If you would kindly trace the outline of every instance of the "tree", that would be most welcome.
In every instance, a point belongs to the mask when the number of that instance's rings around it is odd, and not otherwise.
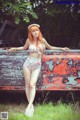
[[[28,0],[1,0],[0,3],[0,12],[1,16],[0,17],[0,21],[3,21],[4,16],[7,15],[11,15],[14,19],[15,23],[17,23],[18,24],[21,20],[27,22],[31,21],[30,20],[29,18],[30,16],[36,19],[38,18],[35,12],[33,11],[31,2]]]
[[[71,0],[71,2],[68,0],[68,2],[64,0],[61,0],[62,1],[64,2],[61,4],[60,4],[57,2],[55,1],[59,1],[60,3],[60,0],[34,0],[29,0],[32,2],[33,6],[34,10],[35,9],[37,14],[39,14],[41,12],[48,15],[53,16],[57,15],[58,14],[65,14],[70,13],[73,19],[78,20],[80,20],[80,3],[79,5],[80,1],[80,0]]]

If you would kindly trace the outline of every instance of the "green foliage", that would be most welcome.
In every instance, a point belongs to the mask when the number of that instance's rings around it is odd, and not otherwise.
[[[39,0],[34,0],[36,1],[32,2],[34,4],[36,11],[41,12],[48,15],[53,16],[59,13],[64,13],[68,10],[67,9],[66,5],[61,5],[60,3],[60,5],[55,3],[55,1],[51,0],[43,0],[45,1]],[[29,0],[31,1],[33,0]]]
[[[74,18],[77,19],[76,16],[77,14],[79,17],[80,13],[80,8],[79,4],[78,6],[72,4],[70,5],[63,5],[55,4],[55,1],[51,0],[1,0],[0,3],[0,11],[1,9],[0,13],[4,14],[1,17],[0,15],[0,19],[2,22],[4,15],[9,15],[13,16],[13,19],[14,17],[16,23],[18,24],[21,21],[29,22],[31,17],[35,19],[38,19],[37,13],[39,15],[42,13],[46,14],[50,16],[55,16],[55,15],[60,13],[61,14],[67,13],[70,12],[73,18],[74,20]],[[34,11],[35,9],[35,13]],[[75,12],[76,10],[76,14]]]
[[[80,4],[72,4],[74,3],[68,4],[57,4],[56,5],[55,0],[33,0],[35,1],[29,0],[32,1],[32,2],[34,5],[37,13],[37,10],[39,15],[39,12],[42,13],[46,14],[53,17],[54,16],[57,14],[65,14],[70,13],[73,19],[75,20],[79,20],[80,18]]]
[[[2,0],[1,1],[0,8],[2,13],[5,15],[6,13],[6,15],[10,15],[14,17],[15,21],[17,24],[22,20],[26,22],[29,22],[29,18],[30,16],[36,19],[38,19],[37,15],[36,14],[33,10],[32,7],[31,2],[28,2],[28,0],[4,0],[6,1]],[[3,15],[2,17],[4,17]]]

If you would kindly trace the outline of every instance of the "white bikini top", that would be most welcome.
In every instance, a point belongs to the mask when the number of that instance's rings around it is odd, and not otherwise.
[[[39,52],[37,53],[41,54],[41,52],[39,48],[38,48],[34,45],[30,45],[29,47],[29,51],[32,52]]]

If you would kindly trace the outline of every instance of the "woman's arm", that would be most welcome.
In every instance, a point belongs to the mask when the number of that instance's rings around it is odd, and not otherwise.
[[[45,46],[45,47],[51,50],[69,50],[69,48],[65,47],[64,48],[60,47],[56,47],[52,46],[44,39],[43,38]]]
[[[10,52],[16,51],[19,50],[26,50],[28,48],[29,44],[29,40],[27,39],[24,45],[25,46],[19,47],[13,47],[7,50]]]

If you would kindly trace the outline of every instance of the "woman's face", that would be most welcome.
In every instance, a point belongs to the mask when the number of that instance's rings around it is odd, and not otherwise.
[[[31,33],[33,36],[34,37],[38,37],[39,35],[39,29],[37,27],[33,27],[31,31]]]

